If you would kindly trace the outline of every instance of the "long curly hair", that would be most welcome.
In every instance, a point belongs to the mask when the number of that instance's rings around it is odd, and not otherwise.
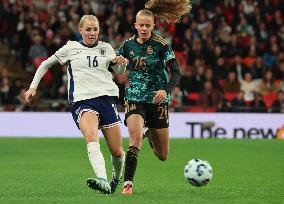
[[[189,14],[192,8],[191,4],[191,0],[148,0],[145,5],[145,9],[149,10],[149,11],[153,12],[154,15],[168,22],[175,23],[179,21],[182,15]]]

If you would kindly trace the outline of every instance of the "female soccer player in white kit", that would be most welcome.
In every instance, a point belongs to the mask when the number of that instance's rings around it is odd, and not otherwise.
[[[121,73],[125,71],[127,64],[127,59],[121,56],[116,56],[115,52],[110,44],[98,40],[99,30],[99,23],[97,18],[92,15],[84,15],[79,22],[79,30],[82,37],[82,42],[73,41],[69,41],[53,55],[41,63],[35,74],[34,78],[29,89],[25,94],[25,99],[28,104],[36,93],[37,86],[47,69],[58,63],[68,65],[68,98],[71,105],[73,118],[76,124],[84,136],[87,146],[88,156],[97,179],[87,179],[87,185],[92,189],[98,190],[105,194],[114,193],[121,178],[125,159],[122,143],[120,127],[121,122],[116,108],[115,99],[119,93],[118,88],[112,80],[112,75],[108,70],[110,66],[115,73]],[[113,171],[112,172],[112,179],[110,183],[107,180],[107,176],[105,166],[105,161],[100,149],[98,133],[98,129],[102,130],[107,144],[112,156]]]

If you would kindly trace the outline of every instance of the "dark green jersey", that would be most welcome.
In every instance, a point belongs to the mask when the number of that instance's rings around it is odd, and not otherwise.
[[[117,53],[123,56],[129,60],[129,67],[130,71],[129,76],[129,85],[126,89],[126,100],[128,101],[148,103],[153,103],[153,98],[156,91],[163,89],[169,80],[166,66],[166,62],[172,59],[176,59],[173,51],[167,42],[161,37],[153,33],[151,37],[146,43],[140,44],[137,40],[137,36],[134,36],[123,42]],[[169,94],[168,96],[165,102],[169,102]]]

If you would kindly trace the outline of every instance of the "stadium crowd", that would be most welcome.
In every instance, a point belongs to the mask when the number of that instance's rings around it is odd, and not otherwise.
[[[172,111],[215,112],[284,112],[284,4],[279,0],[192,0],[193,8],[191,14],[183,17],[178,24],[168,24],[157,19],[154,32],[162,36],[172,45],[182,73],[182,77],[179,84],[172,92],[170,106]],[[95,14],[100,21],[100,39],[110,43],[114,49],[118,48],[122,42],[132,36],[135,30],[133,25],[137,11],[143,8],[145,1],[131,0],[100,0],[96,1],[80,0],[37,0],[2,0],[0,6],[0,46],[5,47],[9,50],[10,56],[15,58],[17,62],[16,67],[6,63],[1,63],[1,53],[0,57],[0,111],[67,111],[67,76],[66,67],[59,66],[48,71],[40,85],[40,96],[30,105],[25,104],[23,96],[39,64],[69,40],[80,40],[81,38],[77,28],[80,17],[85,14]],[[113,76],[120,89],[120,111],[123,105],[124,88],[128,82],[128,77],[127,73]],[[15,75],[14,71],[20,69],[23,75]]]

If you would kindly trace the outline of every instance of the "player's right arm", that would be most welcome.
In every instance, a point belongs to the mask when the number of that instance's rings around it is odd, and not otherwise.
[[[26,103],[30,103],[31,101],[31,97],[32,97],[36,95],[36,90],[39,83],[42,78],[48,69],[54,65],[58,63],[60,63],[58,59],[55,55],[50,56],[47,60],[43,61],[39,67],[38,68],[35,74],[32,82],[29,89],[25,94],[25,99]]]
[[[66,63],[69,58],[68,57],[70,51],[76,43],[72,42],[73,41],[68,41],[67,44],[60,48],[55,54],[51,56],[46,60],[41,63],[36,72],[32,82],[29,89],[25,94],[25,99],[26,103],[30,103],[31,101],[31,97],[35,96],[36,94],[36,90],[40,81],[48,69],[54,65],[60,63],[61,65]]]

